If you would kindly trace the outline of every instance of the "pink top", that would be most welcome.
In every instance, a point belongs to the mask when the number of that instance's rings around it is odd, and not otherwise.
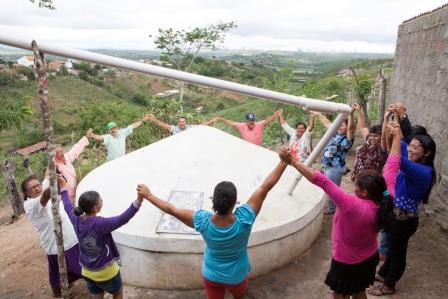
[[[258,145],[262,145],[262,139],[263,131],[266,122],[264,120],[262,121],[256,122],[254,127],[251,131],[247,125],[247,123],[238,123],[234,126],[239,132],[242,138],[247,141],[254,144]]]
[[[379,206],[371,200],[362,199],[343,191],[327,177],[316,171],[311,180],[312,183],[322,188],[333,200],[337,206],[337,210],[334,216],[332,232],[332,257],[337,261],[349,264],[359,263],[365,260],[374,254],[377,250],[378,246],[377,241],[376,216]],[[395,184],[397,175],[400,165],[400,157],[390,154],[384,168],[383,175],[386,181],[387,188],[392,196],[395,194]]]
[[[65,161],[57,160],[56,163],[56,167],[67,180],[67,187],[69,196],[72,201],[75,201],[77,183],[76,178],[76,173],[75,169],[72,164],[73,161],[77,159],[77,158],[83,150],[89,143],[88,139],[84,136],[67,152],[64,155]]]

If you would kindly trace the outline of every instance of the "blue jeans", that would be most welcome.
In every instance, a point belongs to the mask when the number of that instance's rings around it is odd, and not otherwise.
[[[384,256],[388,255],[387,254],[387,240],[386,236],[387,236],[386,232],[383,230],[381,230],[380,233],[380,238],[379,247],[378,249],[380,254]]]
[[[346,167],[340,168],[336,168],[332,167],[324,166],[324,172],[325,176],[326,176],[338,186],[340,186],[342,179],[342,177],[346,171]],[[327,212],[330,213],[334,213],[336,210],[336,206],[331,198],[328,198],[327,207]]]

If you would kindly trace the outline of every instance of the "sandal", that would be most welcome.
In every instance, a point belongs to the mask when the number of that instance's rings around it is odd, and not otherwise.
[[[377,286],[373,286],[368,288],[367,291],[370,295],[376,296],[380,296],[394,294],[395,292],[395,290],[390,288],[387,290],[383,289],[388,286],[383,285]]]

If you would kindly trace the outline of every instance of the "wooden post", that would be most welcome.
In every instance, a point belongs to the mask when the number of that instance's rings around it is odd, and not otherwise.
[[[17,186],[14,175],[14,171],[12,163],[8,160],[4,160],[4,170],[6,179],[7,187],[11,197],[11,203],[14,214],[13,218],[17,219],[21,215],[25,213],[24,208],[23,201],[19,194],[17,187]]]
[[[379,112],[377,124],[382,124],[384,120],[385,109],[386,103],[386,94],[387,82],[387,78],[385,77],[383,69],[381,67],[380,72],[381,83],[380,87],[379,104]]]
[[[46,67],[43,53],[39,49],[36,42],[33,40],[31,45],[32,47],[35,59],[35,67],[37,74],[38,92],[42,114],[44,131],[47,143],[46,148],[48,156],[48,161],[49,177],[51,196],[53,221],[58,253],[58,260],[60,276],[62,296],[64,298],[69,298],[67,269],[65,261],[61,217],[59,211],[59,202],[55,159],[55,148],[52,123],[48,105],[48,81],[46,71]]]

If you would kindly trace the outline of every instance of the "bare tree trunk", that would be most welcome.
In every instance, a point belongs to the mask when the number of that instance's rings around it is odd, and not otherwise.
[[[18,191],[17,186],[14,175],[14,171],[13,166],[11,162],[5,159],[4,164],[4,170],[6,179],[7,187],[11,197],[11,203],[14,214],[13,219],[18,219],[19,216],[25,213],[22,199],[21,198]]]
[[[384,74],[384,73],[383,69],[380,69],[381,82],[379,100],[379,116],[377,122],[377,124],[382,124],[384,120],[385,109],[386,103],[386,96],[387,80]]]
[[[61,217],[59,211],[59,203],[56,171],[55,158],[55,151],[53,131],[51,118],[48,105],[48,83],[45,64],[44,55],[38,48],[37,44],[33,39],[32,44],[35,60],[35,66],[37,74],[38,91],[41,107],[44,131],[47,143],[46,149],[48,156],[48,166],[50,178],[50,186],[52,207],[52,211],[54,226],[54,231],[56,239],[58,254],[58,260],[60,276],[62,295],[63,298],[69,298],[67,269],[65,261]]]

